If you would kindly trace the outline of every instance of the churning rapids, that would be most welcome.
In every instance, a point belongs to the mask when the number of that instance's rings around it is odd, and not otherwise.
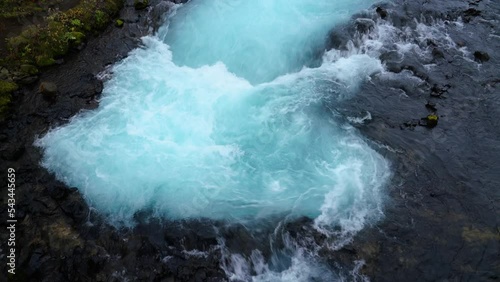
[[[383,194],[381,190],[390,175],[387,161],[376,152],[329,106],[356,94],[357,86],[382,68],[380,61],[373,56],[354,51],[347,54],[336,50],[324,52],[324,42],[329,30],[374,2],[369,0],[236,0],[193,0],[187,4],[178,6],[155,35],[143,38],[144,47],[133,51],[126,59],[114,66],[112,78],[106,82],[98,109],[81,113],[64,126],[53,129],[36,142],[44,151],[43,165],[70,186],[77,187],[95,209],[106,216],[113,225],[132,226],[134,214],[140,211],[149,211],[155,216],[170,220],[201,218],[243,224],[254,228],[267,218],[285,218],[306,216],[314,219],[316,230],[345,239],[380,217]],[[236,254],[225,254],[233,264],[222,266],[230,278],[261,281],[302,281],[314,278],[324,280],[334,277],[313,260],[314,251],[297,249],[285,267],[274,259],[264,264],[258,250],[248,259]]]

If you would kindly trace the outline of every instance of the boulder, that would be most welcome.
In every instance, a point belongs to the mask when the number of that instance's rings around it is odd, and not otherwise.
[[[58,89],[56,84],[52,82],[41,82],[40,86],[39,87],[39,91],[44,97],[45,98],[49,100],[53,100],[55,99],[57,95]]]
[[[366,18],[358,18],[355,23],[357,31],[361,33],[368,33],[372,31],[375,27],[375,23],[372,19]]]
[[[38,74],[38,70],[37,67],[34,66],[29,64],[24,64],[19,67],[21,68],[19,68],[22,73],[26,75],[34,75]]]
[[[0,68],[0,80],[8,80],[10,78],[10,74],[8,70],[5,68]]]
[[[379,18],[386,19],[388,15],[387,11],[383,8],[379,7],[376,8],[376,13],[381,17]]]

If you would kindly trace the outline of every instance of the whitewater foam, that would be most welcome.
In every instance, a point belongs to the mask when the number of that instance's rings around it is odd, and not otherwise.
[[[144,47],[135,50],[108,73],[98,110],[80,113],[65,125],[51,130],[36,143],[45,150],[42,165],[70,186],[78,187],[90,205],[108,218],[109,222],[118,226],[134,224],[134,213],[147,210],[155,216],[172,220],[205,218],[230,222],[258,224],[259,220],[273,216],[314,218],[314,227],[331,239],[329,247],[335,249],[346,243],[369,222],[374,222],[382,216],[382,188],[390,176],[389,164],[360,137],[354,127],[345,125],[328,106],[355,95],[358,86],[372,74],[384,71],[378,56],[382,45],[380,37],[363,36],[362,42],[350,42],[347,51],[333,50],[324,53],[321,48],[329,29],[372,1],[194,1],[178,10],[156,35],[143,38]],[[286,267],[276,267],[281,259],[266,263],[257,249],[248,259],[240,254],[226,253],[227,262],[222,267],[231,279],[262,281],[295,281],[338,279],[338,275],[317,260],[317,249],[308,249],[289,241]],[[377,30],[380,34],[387,30],[382,27]],[[184,253],[195,256],[200,253]]]

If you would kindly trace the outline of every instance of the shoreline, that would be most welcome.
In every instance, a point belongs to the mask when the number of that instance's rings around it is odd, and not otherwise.
[[[485,280],[494,278],[499,266],[494,265],[499,236],[498,223],[494,221],[498,211],[496,186],[500,181],[492,169],[498,168],[498,153],[489,151],[499,143],[500,132],[494,121],[500,114],[494,106],[499,104],[495,67],[500,59],[493,46],[484,46],[474,38],[459,38],[472,52],[479,50],[489,52],[490,60],[482,64],[481,72],[469,67],[446,50],[439,50],[444,56],[436,59],[436,70],[427,71],[417,59],[394,65],[395,69],[407,69],[427,79],[428,83],[405,91],[408,97],[402,102],[387,81],[375,79],[364,85],[357,96],[336,109],[347,117],[368,110],[374,119],[357,127],[367,139],[383,143],[404,153],[395,153],[380,149],[393,163],[397,175],[388,189],[389,198],[385,206],[386,218],[372,227],[367,227],[356,236],[353,243],[334,253],[326,254],[327,260],[333,264],[339,262],[351,265],[354,260],[366,260],[361,272],[376,281],[399,280],[412,277],[416,280],[459,279]],[[90,40],[82,51],[67,58],[65,63],[41,73],[39,81],[55,82],[59,92],[55,101],[48,101],[37,92],[38,84],[23,88],[12,117],[4,123],[0,132],[0,154],[6,167],[16,167],[18,217],[18,271],[14,279],[37,279],[47,281],[81,280],[86,281],[117,281],[126,278],[149,280],[172,279],[176,281],[219,281],[227,278],[220,268],[220,254],[213,252],[206,258],[189,257],[182,251],[182,247],[210,251],[212,246],[217,245],[216,237],[205,222],[172,222],[162,226],[159,222],[141,223],[131,231],[116,230],[105,223],[92,211],[76,189],[67,187],[38,165],[41,155],[39,150],[32,145],[36,134],[41,134],[49,128],[65,122],[81,110],[95,108],[102,87],[95,76],[108,66],[119,61],[140,44],[139,38],[151,31],[145,10],[135,11],[132,1],[128,0],[119,15],[126,22],[122,30],[109,25],[101,35]],[[421,14],[454,19],[473,8],[482,12],[483,16],[471,17],[464,27],[467,31],[475,30],[479,39],[489,33],[489,24],[481,19],[492,15],[499,6],[487,1],[474,5],[461,1],[450,1],[444,4],[433,1],[426,5],[403,1],[408,8],[387,6],[389,17],[402,19]],[[409,120],[423,118],[429,113],[424,104],[430,99],[435,102],[440,120],[436,128],[403,125]],[[250,237],[243,227],[237,227],[224,231],[233,236],[232,247],[247,251],[252,249],[259,240]],[[450,83],[446,99],[429,97],[433,83],[442,87]],[[308,219],[292,222],[287,230],[297,230],[308,224]],[[473,141],[476,135],[484,139],[483,143]],[[0,209],[2,215],[7,212],[5,203]],[[94,226],[88,226],[89,214]],[[170,250],[165,242],[176,247]],[[6,202],[5,192],[0,198]],[[480,187],[481,194],[473,190]],[[2,245],[6,241],[1,233]],[[169,256],[168,264],[162,262]],[[1,270],[8,272],[5,264]]]

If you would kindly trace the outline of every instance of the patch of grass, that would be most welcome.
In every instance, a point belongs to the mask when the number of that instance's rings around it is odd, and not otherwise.
[[[123,0],[82,0],[75,7],[64,12],[54,11],[45,18],[45,23],[38,25],[32,25],[26,28],[17,36],[9,38],[7,42],[8,53],[7,57],[0,60],[1,64],[12,72],[20,72],[29,75],[33,75],[36,69],[53,65],[57,60],[65,55],[73,48],[80,46],[89,35],[96,34],[107,26],[117,14],[123,5]],[[16,17],[36,13],[42,5],[46,6],[60,2],[63,0],[0,0],[0,18]],[[7,106],[10,102],[10,96],[0,93],[0,116],[4,113]],[[2,87],[9,87],[4,81]]]
[[[47,17],[45,25],[36,25],[26,28],[19,36],[13,37],[8,39],[9,57],[10,60],[19,62],[21,64],[35,64],[40,67],[51,65],[53,60],[63,56],[73,47],[76,47],[81,44],[88,34],[95,33],[107,26],[119,10],[123,4],[121,0],[107,0],[103,1],[95,0],[82,0],[77,6],[64,12],[56,12]]]

